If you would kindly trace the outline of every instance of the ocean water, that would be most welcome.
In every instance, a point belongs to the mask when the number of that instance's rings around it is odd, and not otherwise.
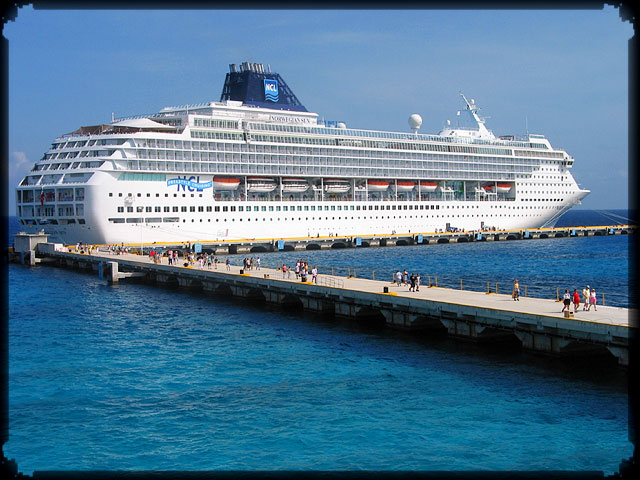
[[[299,312],[253,306],[185,291],[124,282],[114,287],[99,280],[95,275],[42,266],[31,268],[9,265],[10,437],[4,451],[26,475],[39,470],[599,470],[608,475],[618,470],[620,462],[633,454],[628,437],[627,374],[611,363],[555,359],[528,353],[512,346],[474,345],[440,336],[416,335],[387,330],[369,330],[348,322],[327,319]],[[303,252],[310,263],[346,268],[374,266],[382,272],[401,267],[505,277],[505,282],[517,274],[523,285],[530,276],[549,285],[591,282],[601,289],[629,291],[628,246],[632,235],[450,245]],[[301,253],[263,254],[263,263],[288,261]]]

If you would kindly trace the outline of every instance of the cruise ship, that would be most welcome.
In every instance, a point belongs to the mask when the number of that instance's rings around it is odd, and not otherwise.
[[[351,128],[343,122],[327,121],[304,107],[280,75],[261,63],[230,64],[219,102],[165,107],[155,114],[115,119],[108,123],[81,127],[57,138],[16,188],[17,216],[26,232],[46,231],[51,241],[69,244],[171,243],[334,236],[369,236],[385,234],[415,234],[454,230],[525,229],[554,226],[558,218],[590,192],[578,186],[570,172],[575,160],[563,149],[554,148],[543,135],[495,136],[487,127],[474,100],[460,94],[464,107],[457,112],[455,126],[448,120],[438,134],[418,133],[423,119],[417,114],[410,115],[406,133]]]

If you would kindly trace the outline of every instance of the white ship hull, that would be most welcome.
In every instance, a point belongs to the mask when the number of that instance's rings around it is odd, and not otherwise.
[[[142,195],[132,197],[131,208],[135,210],[142,205],[143,211],[134,216],[108,217],[104,211],[116,211],[118,206],[123,204],[122,197],[108,197],[109,192],[116,193],[120,183],[106,172],[101,172],[102,181],[86,187],[85,216],[92,219],[91,223],[59,225],[44,224],[24,225],[24,230],[31,234],[43,230],[50,235],[50,241],[72,244],[80,241],[93,244],[196,242],[251,239],[277,239],[293,237],[340,236],[370,236],[395,232],[399,234],[415,234],[442,231],[452,227],[469,231],[495,227],[497,229],[530,229],[542,226],[552,226],[560,215],[572,207],[583,195],[578,192],[560,205],[542,207],[515,202],[424,200],[412,202],[402,201],[299,201],[215,201],[211,190],[195,193],[195,197],[185,196],[172,197],[173,193],[189,190],[159,182],[154,188],[148,182],[141,182],[135,187]],[[179,214],[171,212],[145,212],[147,206],[154,207],[165,202],[145,199],[165,198],[167,192],[181,211],[183,206],[196,206],[196,211]],[[199,176],[199,183],[207,183],[208,177]],[[139,222],[128,222],[128,218],[140,218]],[[200,205],[204,212],[197,212]],[[383,212],[372,208],[384,208]],[[404,209],[410,205],[412,210]],[[206,212],[208,206],[212,212]]]
[[[558,218],[590,192],[579,187],[569,171],[574,161],[564,150],[555,150],[542,135],[530,135],[525,139],[496,139],[476,114],[475,104],[466,102],[479,127],[474,131],[445,129],[437,135],[347,129],[342,122],[335,127],[319,122],[319,114],[307,112],[290,93],[282,91],[288,105],[269,105],[280,97],[272,95],[259,105],[247,105],[227,97],[207,104],[165,108],[151,117],[115,121],[108,125],[84,127],[58,138],[16,189],[17,215],[25,232],[46,231],[52,241],[70,244],[162,243],[328,236],[368,236],[384,234],[415,234],[456,229],[530,229],[554,225]],[[282,79],[264,72],[262,67],[248,65],[243,72],[231,71],[226,81],[244,75],[244,81],[254,80],[273,93]]]

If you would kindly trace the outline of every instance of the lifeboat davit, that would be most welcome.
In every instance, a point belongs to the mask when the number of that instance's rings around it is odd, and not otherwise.
[[[420,181],[419,184],[419,188],[421,192],[433,192],[437,189],[438,185],[438,183],[437,182],[429,181]]]
[[[236,190],[240,184],[240,180],[236,178],[232,178],[220,177],[214,176],[212,183],[213,189],[217,191],[227,191]]]
[[[266,193],[271,192],[277,188],[277,184],[274,179],[270,178],[249,177],[247,180],[247,189],[249,192]]]
[[[512,186],[511,184],[505,183],[498,183],[496,189],[498,193],[507,193],[511,190]]]
[[[325,179],[323,182],[325,192],[330,193],[347,193],[350,189],[350,185],[349,181],[340,179]]]
[[[367,186],[369,191],[385,191],[387,190],[389,186],[389,182],[388,181],[378,180],[368,180],[367,182]]]
[[[299,193],[307,191],[310,185],[303,179],[297,178],[282,178],[282,188],[283,192],[293,193],[297,192]]]
[[[411,181],[397,181],[397,187],[398,191],[409,191],[413,190],[415,186],[415,182]]]

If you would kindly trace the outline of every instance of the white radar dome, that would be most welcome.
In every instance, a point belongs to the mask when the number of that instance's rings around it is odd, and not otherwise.
[[[346,129],[346,124],[344,122],[340,122],[337,124],[337,128],[342,129]]]
[[[422,119],[420,115],[418,114],[413,114],[408,118],[408,123],[413,132],[416,133],[422,124]]]

